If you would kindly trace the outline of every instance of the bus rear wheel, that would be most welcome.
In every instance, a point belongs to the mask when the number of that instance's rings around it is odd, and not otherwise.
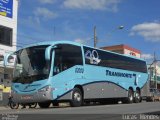
[[[134,95],[133,90],[129,89],[128,92],[127,104],[128,103],[133,103],[134,97]]]
[[[141,102],[141,98],[140,91],[138,90],[136,90],[135,95],[135,101],[134,99],[135,103],[137,103]]]
[[[51,103],[49,102],[42,102],[37,104],[41,107],[39,108],[48,108],[49,107]]]
[[[81,90],[78,88],[74,88],[72,94],[71,106],[74,107],[78,107],[82,105],[82,101],[83,99]]]

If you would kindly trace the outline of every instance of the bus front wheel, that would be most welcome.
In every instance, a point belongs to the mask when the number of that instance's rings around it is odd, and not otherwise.
[[[32,103],[28,105],[30,106],[28,107],[32,108],[36,108],[37,107],[37,103]]]
[[[82,101],[83,97],[82,99],[82,93],[80,89],[78,88],[74,88],[72,94],[71,106],[74,107],[78,107],[82,105]]]

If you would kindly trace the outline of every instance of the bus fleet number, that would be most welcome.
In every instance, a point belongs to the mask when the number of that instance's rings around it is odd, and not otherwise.
[[[75,73],[84,73],[84,69],[82,68],[76,68],[75,71]]]

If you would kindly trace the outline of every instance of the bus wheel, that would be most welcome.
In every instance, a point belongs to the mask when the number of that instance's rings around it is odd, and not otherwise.
[[[78,88],[74,88],[72,94],[71,106],[74,107],[78,107],[82,105],[82,101],[83,97],[82,99],[82,93],[80,89]]]
[[[129,88],[128,93],[127,103],[133,103],[134,97],[133,91],[130,89]]]
[[[37,104],[41,107],[39,108],[48,108],[49,107],[51,103],[49,102],[42,102]]]
[[[37,103],[32,103],[28,106],[31,108],[36,108],[37,107]]]
[[[10,103],[9,104],[10,108],[13,109],[18,109],[19,105],[20,104],[12,102]]]
[[[135,95],[135,103],[137,103],[141,102],[141,98],[140,91],[138,90],[136,90]]]

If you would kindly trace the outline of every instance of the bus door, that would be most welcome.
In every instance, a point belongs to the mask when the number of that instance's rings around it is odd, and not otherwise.
[[[82,82],[79,80],[83,78],[83,70],[84,72],[82,56],[81,47],[67,44],[60,44],[62,45],[57,45],[57,48],[53,51],[54,53],[52,59],[53,64],[52,68],[53,70],[52,76],[54,77],[51,77],[53,82],[52,82],[54,87],[58,89],[62,89],[56,94],[62,95],[61,94],[66,92],[72,88],[76,82]]]

